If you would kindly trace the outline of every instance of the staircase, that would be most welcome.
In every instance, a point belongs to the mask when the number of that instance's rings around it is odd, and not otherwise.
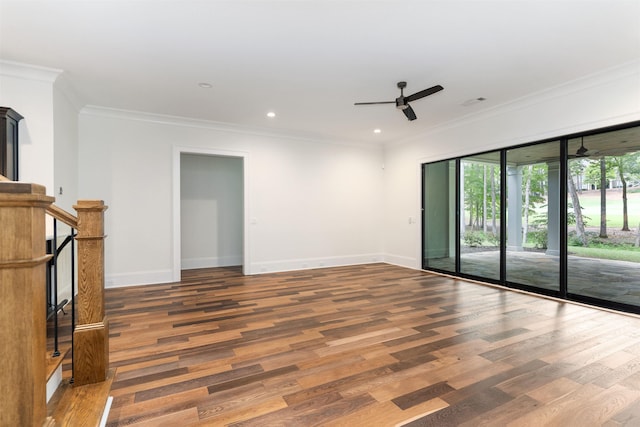
[[[82,427],[96,427],[105,424],[110,404],[109,394],[115,373],[115,369],[109,369],[106,380],[98,383],[79,386],[70,385],[68,381],[63,382],[52,397],[47,406],[47,415],[54,420],[57,426]]]
[[[0,359],[4,362],[0,374],[0,420],[0,426],[99,426],[108,405],[108,397],[115,372],[108,369],[108,323],[104,306],[104,239],[103,218],[106,207],[100,200],[82,200],[73,208],[78,212],[75,216],[53,205],[54,198],[46,195],[45,188],[39,185],[10,181],[0,175],[0,270],[0,338],[3,344],[0,348]],[[46,254],[45,218],[47,214],[77,230],[76,240],[78,249],[78,290],[76,298],[77,322],[73,331],[73,348],[61,349],[61,355],[54,358],[46,355],[45,267],[51,256]],[[64,362],[72,354],[74,358],[73,373],[61,374]],[[53,395],[47,404],[47,381]],[[73,375],[73,384],[68,381]]]

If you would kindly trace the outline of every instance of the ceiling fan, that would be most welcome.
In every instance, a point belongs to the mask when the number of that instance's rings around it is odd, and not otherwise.
[[[417,117],[411,106],[408,103],[422,98],[443,90],[443,86],[437,85],[432,87],[415,93],[405,97],[403,93],[404,87],[406,89],[407,83],[403,81],[396,83],[401,92],[400,96],[393,101],[371,102],[357,102],[353,105],[391,104],[396,103],[396,108],[402,110],[409,121],[415,120]]]
[[[584,139],[582,136],[581,140],[581,144],[574,155],[570,155],[567,157],[572,158],[584,158],[592,156],[598,153],[598,151],[594,150],[590,150],[584,146]]]

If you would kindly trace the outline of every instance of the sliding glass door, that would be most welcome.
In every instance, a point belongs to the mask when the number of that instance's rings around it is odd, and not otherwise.
[[[567,198],[569,222],[567,226],[567,292],[577,296],[605,300],[609,302],[640,306],[640,132],[637,127],[570,139],[568,145],[569,158],[568,163]]]
[[[520,289],[640,314],[640,121],[631,124],[456,158],[423,165],[423,267]]]
[[[501,172],[499,151],[461,158],[460,209],[460,273],[496,280],[500,279],[500,180]]]
[[[560,171],[560,141],[555,141],[507,150],[506,158],[507,168],[506,178],[507,200],[506,281],[518,284],[559,292],[560,274],[560,194],[561,190]]]
[[[455,221],[456,203],[456,160],[450,160],[423,165],[423,262],[424,268],[431,268],[448,272],[456,272],[456,226]]]

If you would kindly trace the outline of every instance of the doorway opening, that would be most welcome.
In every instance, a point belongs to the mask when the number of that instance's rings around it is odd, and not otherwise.
[[[176,148],[174,152],[173,201],[174,246],[173,281],[180,281],[182,269],[225,267],[242,265],[243,273],[247,274],[247,259],[246,170],[247,154],[242,152],[186,148]]]

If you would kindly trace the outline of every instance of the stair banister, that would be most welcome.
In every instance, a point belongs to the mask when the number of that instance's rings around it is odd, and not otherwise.
[[[46,263],[51,257],[46,255],[45,238],[45,211],[54,199],[46,194],[44,186],[1,180],[0,185],[0,341],[0,362],[2,366],[0,377],[0,426],[13,426],[38,427],[54,424],[53,420],[47,417],[46,404],[45,374],[46,330],[45,293],[42,285],[45,281]]]
[[[77,304],[78,316],[74,334],[74,385],[82,385],[106,381],[108,370],[108,338],[109,334],[108,321],[105,310],[104,289],[104,212],[107,208],[102,200],[80,200],[73,208],[77,211],[78,223],[76,240],[78,249],[78,293]]]

